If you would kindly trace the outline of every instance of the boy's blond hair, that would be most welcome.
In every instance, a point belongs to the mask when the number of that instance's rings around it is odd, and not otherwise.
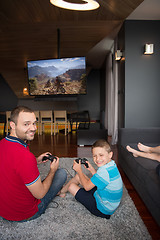
[[[111,148],[109,143],[105,140],[104,139],[100,139],[96,141],[92,146],[92,151],[93,149],[94,148],[99,147],[104,148],[105,148],[105,149],[109,154],[111,152]]]

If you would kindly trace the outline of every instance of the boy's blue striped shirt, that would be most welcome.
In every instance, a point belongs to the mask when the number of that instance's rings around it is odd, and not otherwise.
[[[102,213],[110,215],[114,212],[119,205],[122,197],[123,187],[123,185],[121,177],[117,167],[114,161],[112,159],[110,162],[103,166],[99,168],[98,169],[96,175],[95,173],[91,179],[91,180],[94,185],[97,186],[97,190],[94,194],[95,200],[96,198],[97,207]]]

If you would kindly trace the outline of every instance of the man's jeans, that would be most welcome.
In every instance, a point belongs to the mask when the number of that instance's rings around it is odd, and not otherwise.
[[[61,189],[65,182],[67,178],[67,174],[65,170],[63,169],[58,169],[55,174],[52,184],[49,190],[45,196],[41,199],[41,203],[38,206],[39,211],[33,216],[30,218],[26,220],[18,221],[20,222],[24,222],[32,220],[37,218],[42,214],[44,213],[46,209],[49,204]]]

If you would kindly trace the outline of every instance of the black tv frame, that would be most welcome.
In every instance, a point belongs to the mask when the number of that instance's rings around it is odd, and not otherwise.
[[[36,98],[48,98],[67,97],[72,97],[80,95],[86,95],[87,93],[87,86],[86,67],[86,57],[69,57],[67,58],[58,58],[48,59],[32,60],[28,60],[27,63],[27,72],[28,82],[29,94],[30,96],[34,96]],[[82,73],[86,75],[84,76],[85,88],[84,86],[85,91],[84,92],[70,93],[60,92],[56,93],[51,93],[51,92],[43,94],[35,94],[31,92],[31,81],[30,83],[31,77],[31,73],[29,70],[30,67],[29,66],[30,64],[35,65],[37,64],[38,65],[36,66],[41,68],[41,64],[49,64],[47,63],[52,63],[52,67],[55,67],[57,63],[61,64],[64,68],[65,66],[66,68],[64,71],[59,71],[61,70],[57,68],[57,75],[56,77],[56,71],[56,70],[51,73],[54,74],[55,74],[54,76],[45,76],[52,79],[52,85],[55,86],[55,79],[58,76],[62,76],[66,74],[67,73],[66,70],[70,71],[78,69],[77,70],[77,71],[84,70],[84,73]],[[83,66],[84,67],[79,69],[73,66],[72,66],[67,69],[68,62],[75,62],[77,61],[80,65],[80,61],[82,61],[83,65],[81,67]],[[41,77],[41,75],[34,75],[33,79],[36,77]],[[82,81],[83,79],[79,80],[77,81]],[[61,90],[65,91],[64,88]],[[42,83],[43,85],[43,80],[42,79]],[[45,85],[47,83],[45,82],[44,82]],[[43,72],[40,73],[43,74]],[[37,72],[38,74],[38,69]],[[53,83],[54,81],[54,85]]]

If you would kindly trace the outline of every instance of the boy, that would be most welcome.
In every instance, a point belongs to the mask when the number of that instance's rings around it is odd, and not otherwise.
[[[65,186],[61,189],[60,194],[61,197],[65,197],[65,194],[68,190],[75,198],[75,199],[85,206],[90,212],[96,216],[104,218],[109,219],[111,215],[112,215],[119,205],[122,197],[123,187],[122,179],[115,163],[111,158],[112,158],[113,153],[107,141],[105,140],[98,140],[93,144],[92,149],[93,160],[98,167],[97,172],[88,161],[88,169],[93,176],[90,180],[82,171],[81,164],[74,161],[73,168],[77,173]],[[82,188],[78,187],[80,183],[84,187]]]

